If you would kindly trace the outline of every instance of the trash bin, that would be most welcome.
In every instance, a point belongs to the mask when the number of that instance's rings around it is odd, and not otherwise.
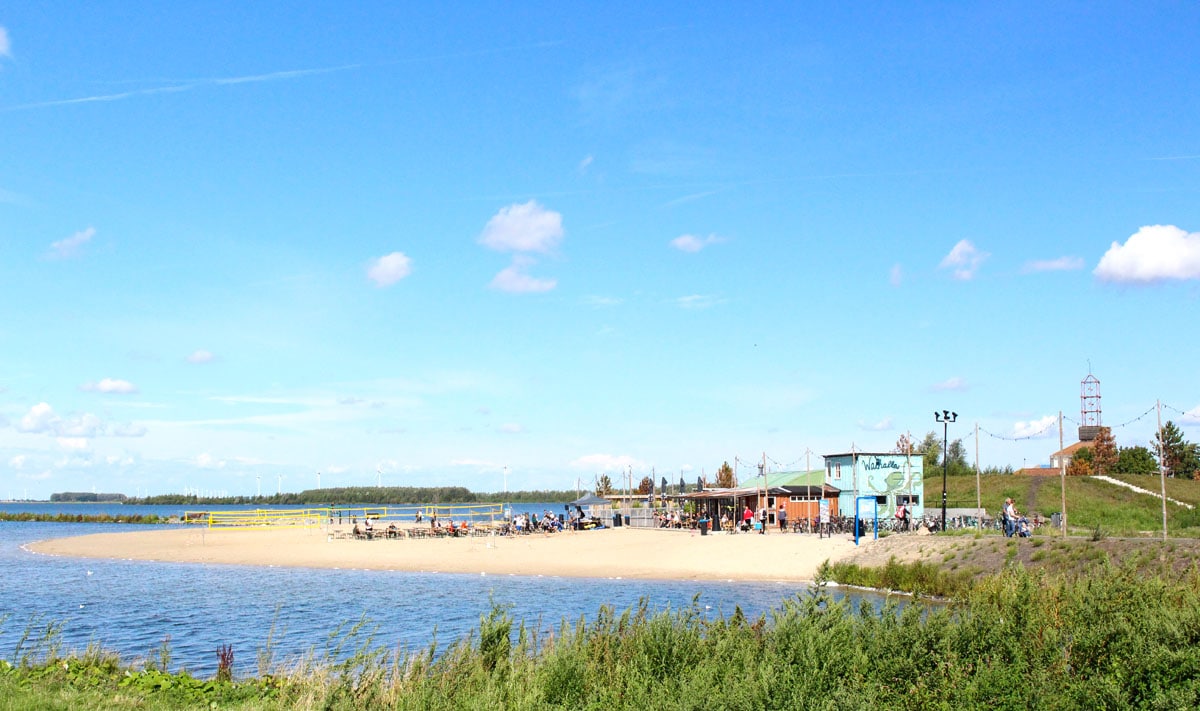
[[[700,530],[700,536],[708,536],[710,521],[707,519],[700,519],[698,522],[698,526]]]
[[[615,513],[613,516],[613,528],[622,526],[622,519],[621,514]]]
[[[630,525],[630,516],[626,514],[623,518],[625,527]]]

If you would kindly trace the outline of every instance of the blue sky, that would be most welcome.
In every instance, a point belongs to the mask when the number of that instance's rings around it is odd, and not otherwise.
[[[456,484],[487,491],[508,488],[570,488],[605,472],[697,477],[736,457],[794,469],[836,451],[891,449],[901,434],[934,431],[934,410],[958,411],[951,433],[974,451],[976,422],[983,466],[1048,463],[1063,410],[1071,443],[1088,367],[1101,380],[1103,417],[1122,446],[1149,442],[1157,399],[1191,439],[1200,439],[1200,395],[1195,378],[1200,259],[1200,68],[1194,60],[1200,9],[1188,3],[739,4],[652,3],[564,6],[476,3],[261,4],[16,4],[0,11],[0,498],[68,490],[255,493],[327,486]]]

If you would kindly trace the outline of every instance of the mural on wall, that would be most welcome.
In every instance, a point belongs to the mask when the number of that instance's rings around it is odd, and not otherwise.
[[[924,505],[922,476],[919,467],[907,466],[904,457],[886,457],[875,455],[866,455],[858,460],[867,481],[867,489],[878,495],[887,494],[887,503],[879,506],[881,512],[893,516],[896,506],[896,495],[915,495],[920,497],[920,506]]]

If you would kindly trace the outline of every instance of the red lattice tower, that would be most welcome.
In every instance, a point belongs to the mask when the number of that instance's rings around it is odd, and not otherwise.
[[[1087,377],[1081,381],[1081,417],[1079,431],[1079,441],[1091,441],[1095,439],[1102,425],[1101,416],[1101,405],[1100,382],[1095,376],[1089,373]]]

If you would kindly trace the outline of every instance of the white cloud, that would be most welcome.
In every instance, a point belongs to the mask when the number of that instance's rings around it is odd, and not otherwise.
[[[1200,424],[1200,406],[1198,406],[1181,415],[1180,422],[1184,424]]]
[[[590,295],[584,298],[584,303],[594,307],[606,307],[619,305],[623,303],[623,299],[616,297],[612,297],[596,295]]]
[[[1046,260],[1033,260],[1026,263],[1022,269],[1022,273],[1031,273],[1053,271],[1070,271],[1082,269],[1084,266],[1084,261],[1081,257],[1065,256],[1056,259]]]
[[[1146,284],[1170,279],[1183,280],[1200,279],[1200,233],[1188,233],[1173,225],[1144,226],[1123,244],[1113,242],[1092,273],[1100,279],[1108,282]]]
[[[1048,415],[1037,420],[1019,421],[1014,424],[1011,436],[1017,438],[1028,438],[1033,439],[1048,438],[1057,435],[1057,417],[1053,415]]]
[[[561,214],[544,208],[534,200],[521,204],[514,204],[502,209],[489,220],[478,240],[480,244],[497,251],[532,252],[548,253],[554,250],[562,239],[564,234]]]
[[[522,433],[524,429],[520,424],[514,423],[507,423],[500,425],[496,430],[501,433],[514,434]]]
[[[889,274],[889,283],[896,288],[902,284],[903,274],[902,266],[898,263],[891,267]]]
[[[23,468],[28,458],[27,455],[16,455],[11,457],[8,464],[10,468],[18,470]]]
[[[8,34],[6,28],[0,25],[0,56],[7,57],[11,57],[11,46]]]
[[[85,413],[79,417],[59,420],[55,423],[55,431],[58,435],[66,437],[94,437],[104,433],[104,424],[98,417],[89,413]]]
[[[931,386],[931,390],[936,392],[951,391],[967,391],[968,385],[964,379],[958,376],[954,376],[943,381],[936,383]]]
[[[613,455],[596,453],[582,456],[572,461],[569,465],[574,468],[601,472],[624,471],[630,467],[637,469],[644,469],[645,465],[640,461],[628,455]]]
[[[887,431],[893,429],[893,418],[889,416],[878,422],[873,424],[867,424],[860,420],[858,424],[861,429],[868,431]]]
[[[204,364],[212,362],[215,358],[214,354],[206,350],[197,350],[185,358],[186,362],[194,364]]]
[[[225,467],[226,463],[224,460],[220,460],[207,453],[203,453],[196,456],[193,463],[198,467],[204,469],[220,469]]]
[[[583,173],[594,161],[594,156],[590,154],[583,158],[578,165],[578,170]]]
[[[489,284],[490,288],[510,293],[539,293],[553,290],[558,283],[555,279],[538,279],[526,273],[526,269],[537,262],[527,257],[515,256],[511,265],[498,273]]]
[[[59,422],[59,418],[48,403],[42,402],[32,407],[28,413],[22,417],[21,421],[17,425],[18,431],[28,433],[38,433],[49,432]]]
[[[684,252],[693,253],[699,252],[706,246],[723,242],[725,240],[717,235],[711,234],[706,237],[699,237],[689,234],[684,234],[670,241],[670,245],[676,249]]]
[[[412,270],[411,258],[398,251],[372,260],[367,272],[367,277],[379,287],[390,286],[408,276]]]
[[[503,468],[502,464],[486,460],[470,458],[462,458],[460,459],[454,459],[449,462],[451,466],[471,467],[483,470],[498,470]]]
[[[969,240],[963,239],[958,242],[941,262],[939,267],[952,269],[954,278],[958,280],[969,280],[973,278],[977,270],[990,255],[977,249]]]
[[[63,259],[75,257],[80,254],[84,245],[92,239],[96,232],[93,227],[89,227],[84,230],[77,232],[70,237],[52,243],[50,255],[52,258]]]
[[[138,388],[132,383],[125,380],[109,378],[105,378],[96,383],[87,383],[79,387],[84,391],[105,393],[108,394],[132,394],[138,392]]]

